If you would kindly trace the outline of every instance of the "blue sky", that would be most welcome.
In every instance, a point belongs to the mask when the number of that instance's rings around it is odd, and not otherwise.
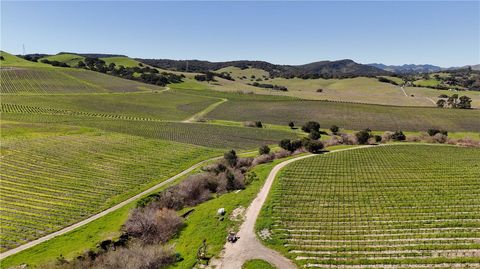
[[[96,2],[32,2],[2,1],[1,12],[1,49],[16,54],[22,53],[22,44],[25,44],[27,53],[44,53],[53,54],[63,51],[124,54],[132,57],[149,58],[198,59],[214,61],[247,59],[252,60],[263,60],[283,64],[301,64],[321,60],[351,59],[363,63],[379,62],[387,64],[427,63],[445,66],[457,66],[480,63],[480,1],[460,2],[435,1],[361,2],[272,2],[161,2],[157,1],[143,2],[114,2],[110,1]]]

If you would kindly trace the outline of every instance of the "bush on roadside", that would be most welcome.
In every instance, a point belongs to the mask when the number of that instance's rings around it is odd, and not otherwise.
[[[125,232],[130,236],[140,239],[142,244],[152,244],[165,243],[175,234],[179,231],[183,224],[182,218],[178,216],[174,210],[165,208],[160,209],[153,205],[149,205],[143,208],[134,208],[124,226]]]

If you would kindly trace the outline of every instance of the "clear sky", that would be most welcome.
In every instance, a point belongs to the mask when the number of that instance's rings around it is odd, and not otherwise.
[[[264,60],[281,64],[301,64],[321,60],[351,59],[363,63],[381,62],[386,64],[427,63],[448,67],[480,63],[480,0],[467,2],[428,1],[370,2],[272,2],[161,2],[157,1],[143,2],[115,2],[111,1],[95,2],[15,2],[1,2],[1,49],[14,54],[21,54],[24,43],[27,53],[43,53],[54,54],[62,51],[124,54],[131,57],[148,58],[197,59],[216,61],[248,59],[253,60]]]

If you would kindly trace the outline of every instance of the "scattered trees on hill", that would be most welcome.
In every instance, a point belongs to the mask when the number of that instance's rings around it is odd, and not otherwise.
[[[257,87],[269,89],[281,91],[288,91],[288,88],[284,86],[275,85],[269,84],[264,84],[256,82],[252,82],[254,83],[248,84],[256,87]]]
[[[49,64],[53,66],[66,67],[71,67],[68,64],[61,62],[53,60],[55,61],[46,60],[48,59],[44,59],[40,61],[43,63],[48,64]]]
[[[378,81],[380,82],[389,83],[394,85],[398,85],[398,83],[392,80],[385,77],[378,77]]]
[[[438,107],[443,108],[464,109],[471,109],[471,104],[472,100],[471,98],[467,96],[461,96],[460,98],[458,94],[453,94],[452,96],[448,97],[448,98],[445,102],[445,99],[439,99],[436,103]]]

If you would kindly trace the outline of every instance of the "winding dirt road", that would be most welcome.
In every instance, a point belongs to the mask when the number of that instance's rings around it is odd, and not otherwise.
[[[259,241],[256,235],[254,227],[259,214],[262,207],[265,202],[274,180],[280,170],[290,163],[317,155],[310,154],[290,159],[280,163],[273,168],[267,178],[264,185],[248,208],[245,215],[245,220],[237,234],[241,238],[234,244],[226,242],[223,253],[220,258],[212,261],[211,266],[215,268],[226,269],[240,269],[245,262],[252,259],[261,259],[270,263],[279,269],[293,269],[297,268],[294,263],[276,251],[266,247]],[[358,147],[334,150],[324,154],[363,148],[372,146],[361,146]]]

